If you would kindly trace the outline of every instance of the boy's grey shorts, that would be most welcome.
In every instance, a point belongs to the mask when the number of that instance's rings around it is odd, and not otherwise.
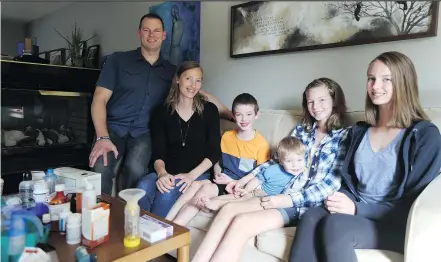
[[[277,209],[281,214],[283,218],[285,227],[292,226],[296,226],[298,222],[298,213],[297,208],[292,207],[290,208],[277,208]]]

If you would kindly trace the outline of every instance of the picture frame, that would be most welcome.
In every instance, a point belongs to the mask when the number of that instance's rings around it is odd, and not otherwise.
[[[332,1],[326,2],[304,1],[300,2],[294,1],[254,1],[231,6],[230,37],[230,58],[237,58],[293,52],[379,43],[429,37],[435,37],[437,33],[439,5],[438,1]]]
[[[167,36],[161,47],[161,55],[173,64],[178,65],[185,61],[200,61],[200,37],[201,15],[201,1],[166,1],[149,7],[149,13],[158,15],[162,18]]]
[[[100,45],[92,45],[87,48],[87,54],[85,58],[85,67],[90,68],[98,68],[99,64],[98,58],[99,58]]]

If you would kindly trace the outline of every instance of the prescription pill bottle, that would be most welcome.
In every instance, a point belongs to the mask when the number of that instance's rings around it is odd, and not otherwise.
[[[68,216],[67,222],[66,233],[66,237],[67,243],[72,245],[79,244],[81,241],[81,214],[79,213],[73,213]]]

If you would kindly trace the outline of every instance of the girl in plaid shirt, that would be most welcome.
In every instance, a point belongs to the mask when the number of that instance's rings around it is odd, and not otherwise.
[[[341,178],[337,173],[344,159],[345,149],[342,145],[347,135],[347,130],[344,126],[346,114],[346,104],[344,94],[340,86],[333,80],[326,78],[320,78],[311,82],[306,88],[303,94],[303,103],[304,117],[302,123],[297,126],[291,135],[301,140],[307,149],[306,160],[308,164],[306,171],[309,175],[309,180],[300,191],[287,187],[282,194],[260,198],[254,198],[247,201],[229,203],[222,207],[214,219],[208,232],[193,258],[192,262],[225,261],[224,255],[228,253],[228,261],[239,261],[242,250],[248,239],[266,231],[287,226],[295,226],[301,216],[308,207],[321,206],[328,195],[334,194],[340,187]],[[278,161],[276,155],[275,158],[257,167],[251,174],[257,175],[274,162]],[[232,190],[240,190],[246,182],[239,180]],[[261,210],[255,212],[255,205],[261,205]]]

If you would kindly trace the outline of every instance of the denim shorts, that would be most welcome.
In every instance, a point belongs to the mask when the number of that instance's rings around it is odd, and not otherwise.
[[[297,208],[293,207],[289,208],[277,208],[277,209],[281,214],[283,218],[285,227],[292,226],[296,226],[299,220],[298,216],[299,212],[298,212]]]

